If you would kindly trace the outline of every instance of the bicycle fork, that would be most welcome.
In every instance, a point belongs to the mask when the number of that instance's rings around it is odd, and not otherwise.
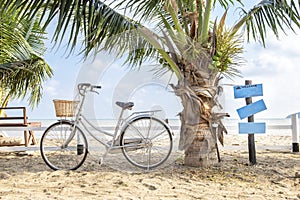
[[[72,141],[76,134],[76,126],[74,123],[72,127],[71,133],[62,146],[62,150],[63,149],[67,148],[71,141]],[[77,155],[82,155],[84,151],[84,146],[81,141],[80,135],[78,133],[77,138]]]

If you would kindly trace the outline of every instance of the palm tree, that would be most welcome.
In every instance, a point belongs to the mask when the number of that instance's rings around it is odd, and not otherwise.
[[[38,17],[31,20],[20,17],[20,9],[14,11],[10,10],[5,10],[0,4],[0,82],[0,106],[4,108],[7,104],[9,99],[14,98],[25,98],[26,95],[29,94],[28,102],[32,107],[37,105],[42,95],[42,83],[48,78],[52,77],[52,70],[42,57],[45,51],[43,40],[45,39],[45,33],[42,28],[36,23],[39,19]]]
[[[62,0],[15,0],[13,6],[24,10],[23,16],[31,19],[39,10],[43,13],[41,18],[46,26],[56,17],[58,21],[54,35],[54,40],[59,43],[63,37],[69,38],[69,47],[72,52],[78,41],[80,33],[84,38],[84,56],[103,50],[110,52],[115,51],[121,56],[127,54],[126,62],[133,67],[139,67],[149,59],[157,60],[160,64],[160,73],[170,70],[177,76],[178,84],[172,86],[176,94],[181,98],[184,110],[180,113],[181,122],[180,149],[185,151],[185,164],[192,166],[208,166],[217,162],[217,137],[222,144],[223,133],[227,131],[221,121],[225,114],[215,112],[215,107],[221,106],[218,102],[218,96],[222,91],[219,82],[225,75],[230,77],[239,75],[237,68],[242,62],[241,55],[243,51],[243,39],[259,41],[265,45],[268,30],[271,30],[277,37],[280,31],[299,29],[299,1],[291,0],[262,0],[247,12],[241,0],[154,0],[121,0],[115,1],[83,0],[79,1],[71,0],[66,1]],[[235,24],[230,28],[225,26],[227,11],[233,5],[239,6],[241,12]],[[215,5],[219,5],[225,10],[219,21],[210,17]],[[9,0],[0,0],[0,3],[7,7],[12,6]],[[213,128],[216,123],[217,129]],[[70,31],[66,31],[69,27]]]

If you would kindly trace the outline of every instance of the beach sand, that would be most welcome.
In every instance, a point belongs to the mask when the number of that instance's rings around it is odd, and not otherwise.
[[[106,159],[103,165],[99,166],[95,155],[90,155],[84,165],[75,171],[51,171],[43,161],[38,151],[28,152],[18,152],[0,151],[0,199],[90,199],[207,199],[300,199],[300,153],[291,153],[291,136],[277,136],[263,135],[255,136],[257,148],[256,153],[257,165],[249,165],[249,158],[247,147],[247,135],[225,135],[225,146],[220,149],[222,161],[216,165],[208,168],[197,168],[182,166],[182,153],[175,151],[167,163],[161,168],[150,171],[143,171],[135,168],[128,164],[121,154],[115,154],[110,158]]]

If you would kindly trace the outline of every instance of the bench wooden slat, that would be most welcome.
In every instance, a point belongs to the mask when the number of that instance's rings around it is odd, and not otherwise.
[[[0,117],[0,120],[18,120],[22,119],[23,121],[24,117]]]
[[[23,111],[19,114],[15,116],[12,116],[0,117],[0,121],[2,120],[6,122],[4,123],[0,123],[0,127],[21,127],[19,128],[26,127],[41,127],[41,122],[27,122],[26,109],[26,107],[0,107],[0,110],[19,110]],[[34,137],[34,133],[33,130],[29,130],[24,130],[24,134],[25,146],[28,146],[29,141],[32,140],[32,144],[36,144],[36,141]],[[9,119],[11,122],[8,123]],[[29,135],[28,137],[28,133],[29,131]]]
[[[28,125],[27,124],[19,123],[0,123],[0,127],[27,127]]]
[[[29,122],[28,121],[27,126],[32,127],[41,127],[41,122]]]
[[[7,109],[5,110],[14,109],[21,109],[26,110],[26,107],[0,107],[0,109]]]

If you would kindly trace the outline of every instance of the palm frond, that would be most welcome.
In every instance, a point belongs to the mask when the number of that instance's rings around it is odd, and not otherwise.
[[[244,38],[243,40],[243,34],[232,33],[234,30],[225,27],[225,24],[226,12],[221,19],[216,32],[216,49],[215,53],[212,58],[213,60],[213,67],[223,74],[225,76],[228,78],[234,77],[236,76],[240,76],[240,72],[238,69],[244,64],[244,60],[242,59]]]
[[[114,6],[109,4],[105,4],[105,1],[93,0],[77,1],[79,0],[55,0],[57,1],[49,0],[43,0],[39,1],[31,0],[16,0],[11,3],[11,9],[18,7],[22,9],[22,17],[30,20],[35,17],[36,17],[37,13],[42,13],[41,15],[40,22],[45,24],[45,27],[53,21],[54,19],[57,20],[56,26],[53,37],[53,41],[59,44],[62,42],[63,38],[68,38],[67,46],[71,53],[78,45],[78,43],[82,45],[82,51],[86,57],[94,50],[99,48],[104,44],[106,39],[119,34],[125,31],[132,30],[139,24],[116,11]],[[82,42],[83,37],[83,44]]]
[[[179,79],[181,76],[180,70],[179,68],[172,58],[165,50],[161,43],[161,37],[145,28],[141,28],[143,29],[138,29],[138,32],[154,47],[157,51],[168,63],[170,68],[176,75]]]
[[[141,0],[123,0],[119,2],[118,7],[120,9],[124,10],[125,14],[127,12],[132,13],[133,18],[139,18],[138,21],[141,22],[146,22],[157,17],[159,12],[161,12],[165,7],[165,0],[153,0],[149,1]]]
[[[235,24],[233,30],[238,31],[241,27],[246,26],[247,36],[248,42],[252,36],[255,41],[260,40],[264,46],[265,44],[265,40],[267,32],[268,27],[278,38],[279,30],[284,31],[288,29],[294,30],[295,27],[300,28],[300,24],[299,5],[297,6],[295,0],[290,0],[289,4],[286,0],[281,1],[273,0],[263,0],[255,6],[249,11],[242,10],[243,14],[242,18]]]
[[[11,11],[11,4],[5,12],[0,12],[0,84],[1,82],[0,88],[6,90],[10,98],[24,98],[27,94],[29,104],[33,107],[37,105],[42,96],[42,85],[44,81],[52,76],[52,71],[48,64],[41,57],[45,52],[44,42],[45,36],[44,37],[45,32],[38,24],[37,19],[31,21],[24,18],[20,18],[20,11]]]
[[[215,7],[216,3],[219,3],[223,8],[228,9],[230,5],[234,5],[236,1],[230,0],[214,0],[213,6],[214,5]],[[241,5],[243,5],[242,0],[237,0],[237,2]]]
[[[45,80],[52,76],[52,70],[49,65],[47,65],[43,59],[39,57],[33,56],[30,60],[17,61],[8,63],[4,63],[0,64],[0,68],[3,69],[3,68],[7,69],[5,75],[1,79],[1,88],[6,88],[8,91],[8,95],[12,98],[18,99],[19,98],[24,99],[28,93],[29,95],[28,102],[30,106],[36,106],[39,102],[42,96],[43,87],[42,86]]]

